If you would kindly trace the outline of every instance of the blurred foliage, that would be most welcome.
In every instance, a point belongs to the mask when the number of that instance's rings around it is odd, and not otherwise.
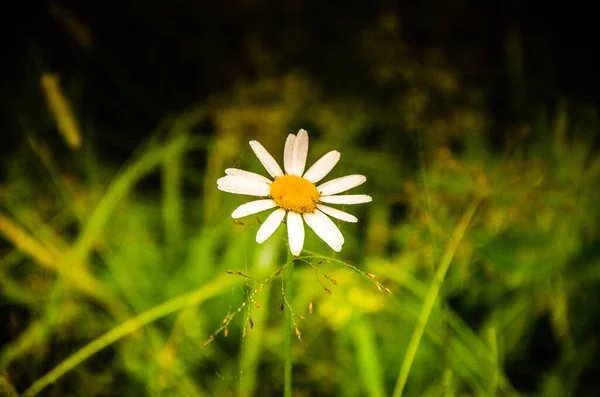
[[[41,82],[38,94],[48,101],[14,105],[24,142],[1,160],[5,178],[0,185],[0,321],[5,324],[0,353],[0,389],[23,391],[62,362],[73,364],[40,394],[52,396],[177,396],[280,395],[283,388],[281,281],[277,271],[285,262],[285,240],[282,232],[258,247],[253,240],[259,223],[252,217],[233,224],[229,213],[246,199],[217,192],[215,181],[231,165],[262,172],[246,142],[259,139],[279,160],[286,134],[305,128],[311,135],[310,163],[332,148],[341,151],[342,159],[330,178],[354,172],[368,175],[364,191],[374,197],[372,205],[349,209],[361,222],[340,225],[347,241],[343,253],[333,257],[325,244],[308,232],[305,253],[296,264],[295,291],[288,308],[306,319],[296,321],[303,339],[294,343],[294,395],[390,396],[429,287],[447,248],[455,254],[410,371],[405,396],[591,396],[599,394],[596,332],[600,315],[600,233],[600,161],[597,132],[600,122],[594,110],[566,105],[534,108],[529,122],[514,126],[500,141],[489,132],[493,121],[481,90],[460,85],[460,75],[445,64],[442,52],[433,50],[416,60],[403,43],[399,20],[390,12],[360,34],[360,57],[373,86],[370,94],[328,95],[326,88],[303,69],[238,81],[231,89],[165,118],[123,165],[96,148],[96,138],[105,133],[77,111],[65,87],[78,82],[44,73],[30,76]],[[481,201],[461,243],[448,247],[453,229],[474,198]],[[89,33],[61,9],[53,9],[56,16],[75,29],[79,41],[91,47]],[[377,282],[394,294],[380,292]],[[112,338],[92,342],[106,333]],[[197,292],[195,301],[184,294]],[[54,130],[54,137],[39,133]]]

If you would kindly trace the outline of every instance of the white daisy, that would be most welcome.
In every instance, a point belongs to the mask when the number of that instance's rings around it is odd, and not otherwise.
[[[269,209],[276,208],[261,225],[256,236],[257,243],[262,243],[273,234],[287,215],[287,223],[289,246],[293,255],[299,256],[303,248],[305,234],[303,221],[324,241],[336,252],[341,251],[344,238],[337,226],[327,215],[348,222],[358,222],[355,216],[323,204],[358,204],[370,202],[372,198],[366,194],[346,195],[336,195],[363,184],[367,178],[362,175],[350,175],[334,179],[316,186],[333,168],[340,159],[340,153],[334,150],[327,153],[304,173],[307,157],[309,140],[307,131],[301,129],[297,135],[288,135],[284,149],[284,172],[277,162],[259,142],[253,140],[248,143],[273,180],[258,174],[234,168],[225,169],[226,175],[217,181],[218,189],[230,193],[257,196],[266,198],[242,204],[231,214],[234,219],[258,213]]]

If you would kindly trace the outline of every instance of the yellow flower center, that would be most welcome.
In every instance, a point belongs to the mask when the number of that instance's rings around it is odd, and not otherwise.
[[[285,175],[280,177],[276,177],[270,187],[270,196],[280,208],[298,213],[310,213],[314,212],[317,203],[320,197],[320,195],[315,185],[306,179],[293,175]]]

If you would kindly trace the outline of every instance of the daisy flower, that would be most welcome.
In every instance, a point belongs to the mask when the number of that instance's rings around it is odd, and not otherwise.
[[[305,234],[304,222],[325,242],[336,252],[341,251],[344,241],[344,237],[336,225],[327,215],[340,220],[350,222],[357,222],[357,217],[324,204],[341,204],[346,205],[366,203],[372,201],[371,197],[365,194],[347,195],[336,195],[363,184],[367,178],[362,175],[348,175],[317,185],[334,167],[340,159],[340,152],[333,150],[324,155],[305,172],[309,141],[308,133],[301,128],[297,135],[289,134],[285,142],[283,162],[285,173],[276,161],[260,143],[254,140],[249,142],[252,149],[273,180],[258,174],[234,168],[225,169],[226,176],[217,180],[218,189],[230,193],[261,197],[261,199],[249,202],[240,206],[233,211],[232,218],[236,219],[275,208],[261,225],[256,236],[256,241],[260,244],[272,235],[286,217],[289,245],[292,255],[299,256],[303,248]]]

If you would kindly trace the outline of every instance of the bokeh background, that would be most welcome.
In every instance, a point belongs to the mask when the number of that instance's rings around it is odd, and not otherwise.
[[[340,2],[240,0],[112,1],[16,1],[4,12],[0,128],[0,396],[273,396],[283,395],[283,346],[282,280],[277,271],[287,260],[283,230],[260,246],[253,241],[260,221],[253,216],[234,224],[229,213],[246,199],[218,192],[215,181],[231,166],[263,172],[247,143],[259,139],[280,162],[286,135],[304,127],[311,136],[309,163],[335,148],[343,155],[331,178],[354,172],[366,175],[369,181],[357,190],[372,195],[373,203],[346,209],[360,218],[359,223],[340,225],[347,242],[338,255],[307,231],[305,260],[296,263],[290,304],[303,340],[293,340],[293,396],[389,396],[397,389],[401,368],[409,368],[404,396],[599,396],[600,250],[599,62],[595,57],[595,16],[590,5],[507,1],[480,2],[464,0]],[[410,342],[428,301],[433,304],[419,344]]]

